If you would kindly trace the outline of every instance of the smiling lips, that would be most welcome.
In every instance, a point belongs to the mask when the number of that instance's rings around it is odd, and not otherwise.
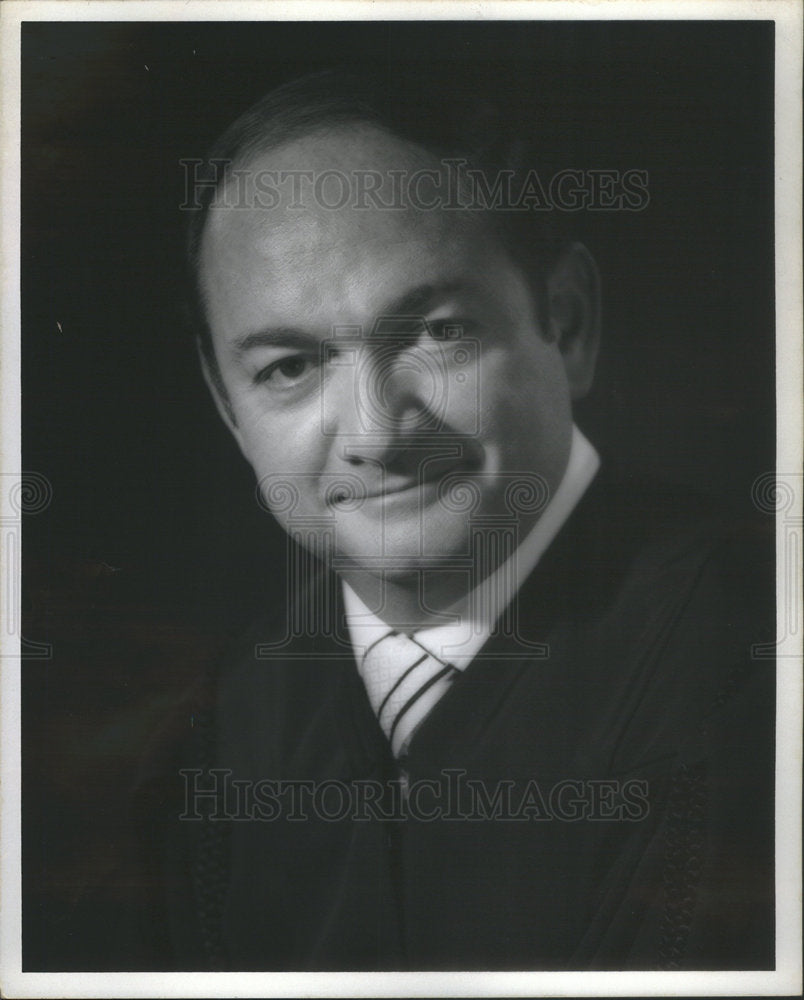
[[[409,492],[418,488],[424,488],[425,486],[432,485],[438,480],[434,478],[429,479],[404,481],[396,485],[391,485],[382,490],[367,493],[365,499],[369,500],[374,499],[390,497]]]
[[[428,477],[421,480],[417,479],[394,480],[382,489],[367,492],[358,498],[364,500],[387,499],[413,492],[420,488],[422,489],[428,486],[434,486],[441,477]],[[357,492],[348,493],[345,489],[334,497],[332,503],[336,505],[358,499]]]
[[[336,505],[358,499],[369,500],[385,500],[411,493],[426,487],[433,487],[450,473],[469,472],[468,462],[463,461],[452,460],[431,460],[419,470],[420,474],[414,476],[397,473],[388,473],[372,487],[367,486],[365,494],[345,488],[333,497],[332,503]]]

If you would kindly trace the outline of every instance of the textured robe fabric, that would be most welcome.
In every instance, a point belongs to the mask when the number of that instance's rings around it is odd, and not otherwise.
[[[281,641],[298,617],[282,608],[258,623],[223,662],[205,729],[195,720],[192,739],[142,783],[134,814],[142,827],[145,866],[138,899],[121,916],[105,960],[110,968],[228,968],[238,970],[408,970],[760,969],[773,967],[774,660],[752,656],[752,647],[774,636],[772,541],[749,522],[718,523],[678,493],[600,474],[523,587],[509,616],[516,628],[495,634],[415,733],[406,758],[395,762],[371,709],[350,650],[336,581],[324,575],[300,603],[322,609],[315,630]],[[227,796],[185,796],[187,788],[210,789],[215,779]]]

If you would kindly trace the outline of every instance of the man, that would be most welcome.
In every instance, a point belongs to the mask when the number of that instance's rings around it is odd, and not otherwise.
[[[755,968],[772,966],[772,677],[749,653],[768,620],[760,595],[771,592],[737,526],[694,499],[618,474],[573,423],[573,405],[591,386],[598,348],[600,301],[598,270],[583,245],[558,240],[545,216],[520,197],[524,145],[486,108],[462,121],[410,103],[410,95],[328,74],[300,80],[268,96],[233,125],[214,149],[189,241],[202,367],[217,407],[257,478],[261,499],[290,536],[287,607],[269,609],[223,664],[201,736],[179,756],[184,800],[178,822],[163,796],[143,793],[141,816],[159,815],[159,871],[169,890],[150,899],[147,923],[164,966],[248,969],[430,969]],[[515,209],[488,196],[499,176],[521,199]]]

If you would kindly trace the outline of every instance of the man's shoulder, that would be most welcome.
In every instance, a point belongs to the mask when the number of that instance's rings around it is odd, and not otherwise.
[[[693,756],[707,754],[739,720],[766,737],[772,721],[773,658],[761,654],[773,641],[775,622],[774,526],[692,490],[634,475],[602,478],[564,540],[565,552],[556,554],[556,564],[568,563],[556,617],[573,643],[585,650],[584,689],[590,691],[590,715],[604,720],[609,732],[618,732],[618,753],[622,760],[637,759],[647,752],[679,752],[685,743]]]
[[[772,520],[686,485],[662,481],[634,471],[615,466],[602,469],[562,531],[553,556],[586,561],[586,568],[607,575],[612,584],[650,586],[693,578],[705,565],[722,567],[724,578],[739,588],[742,582],[763,577],[766,584],[773,579],[774,529]]]

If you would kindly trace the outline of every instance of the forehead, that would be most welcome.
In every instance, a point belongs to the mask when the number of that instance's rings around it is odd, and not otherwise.
[[[453,280],[477,270],[492,250],[485,226],[476,213],[379,206],[356,196],[356,184],[381,185],[382,199],[386,204],[400,185],[399,177],[410,178],[416,171],[437,169],[438,165],[428,154],[376,127],[353,125],[315,133],[258,154],[240,168],[209,213],[201,248],[200,277],[212,332],[235,335],[243,331],[231,328],[264,323],[267,310],[272,322],[296,325],[323,309],[338,307],[340,322],[350,322],[349,314],[377,306],[405,290],[404,286]],[[344,184],[350,185],[347,203],[333,209]],[[421,192],[431,181],[424,177]]]

